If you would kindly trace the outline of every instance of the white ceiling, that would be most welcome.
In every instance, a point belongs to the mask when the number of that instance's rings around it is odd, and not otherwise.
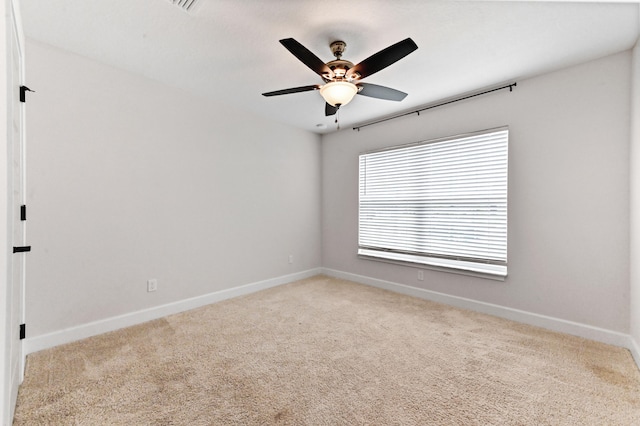
[[[292,36],[324,61],[333,60],[328,44],[337,39],[348,43],[344,58],[357,63],[376,52],[410,36],[420,48],[391,66],[365,79],[369,83],[385,85],[410,94],[400,103],[359,96],[340,110],[340,125],[344,128],[416,108],[438,100],[507,81],[517,80],[629,49],[639,37],[638,3],[487,2],[483,1],[365,0],[332,1],[302,0],[199,0],[191,12],[185,12],[168,0],[20,0],[23,23],[27,37],[235,106],[302,129],[322,133],[335,130],[334,117],[324,117],[324,101],[317,91],[265,98],[261,92],[322,83],[320,78],[285,49],[277,40]]]

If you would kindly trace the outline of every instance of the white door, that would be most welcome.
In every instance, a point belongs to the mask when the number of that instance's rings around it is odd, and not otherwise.
[[[9,285],[10,300],[9,309],[9,354],[10,404],[13,409],[17,396],[17,391],[23,377],[23,368],[22,343],[20,337],[20,326],[23,322],[23,299],[25,279],[25,263],[28,252],[20,250],[26,250],[26,220],[22,213],[22,207],[25,203],[25,155],[24,132],[24,105],[20,100],[20,90],[23,80],[22,68],[23,60],[22,52],[15,22],[14,23],[10,36],[11,56],[10,65],[8,70],[9,90],[8,94],[12,99],[8,109],[10,128],[8,134],[8,143],[10,148],[11,174],[11,187],[9,207],[9,216],[12,240],[12,244],[16,252],[11,254],[11,265],[12,273]]]

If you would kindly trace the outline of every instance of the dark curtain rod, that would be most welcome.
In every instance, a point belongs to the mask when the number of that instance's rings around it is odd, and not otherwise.
[[[435,104],[424,107],[420,109],[393,116],[353,127],[353,130],[359,131],[361,128],[406,116],[414,114],[418,115],[423,111],[460,101],[497,91],[507,89],[507,87],[511,93],[513,91],[513,87],[517,87],[517,82],[513,82],[499,87],[484,90],[480,92],[464,95],[447,101],[439,102]]]

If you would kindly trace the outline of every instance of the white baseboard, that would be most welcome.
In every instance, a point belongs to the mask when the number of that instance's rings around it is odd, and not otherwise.
[[[291,282],[311,277],[322,273],[322,268],[315,268],[309,270],[282,276],[219,291],[151,308],[93,322],[46,334],[25,339],[23,349],[24,356],[35,352],[78,340],[142,323],[228,299],[252,293]]]
[[[298,280],[308,278],[321,273],[326,275],[359,283],[399,293],[503,318],[556,331],[627,348],[640,369],[640,346],[630,335],[579,323],[488,303],[369,277],[326,268],[315,268],[309,270],[248,284],[123,315],[105,319],[46,334],[25,339],[23,349],[24,356],[35,352],[126,327],[135,325],[235,297],[241,296]]]
[[[629,349],[640,369],[640,351],[637,343],[627,334],[579,323],[520,310],[461,297],[433,291],[359,275],[326,268],[322,268],[322,272],[326,275],[384,289],[403,294],[495,316],[543,328],[554,331],[573,335]]]

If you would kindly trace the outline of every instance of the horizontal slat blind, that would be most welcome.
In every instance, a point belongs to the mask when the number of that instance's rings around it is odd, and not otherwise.
[[[508,128],[488,132],[362,154],[359,160],[359,247],[370,253],[375,251],[401,253],[486,263],[507,264],[507,206]]]

